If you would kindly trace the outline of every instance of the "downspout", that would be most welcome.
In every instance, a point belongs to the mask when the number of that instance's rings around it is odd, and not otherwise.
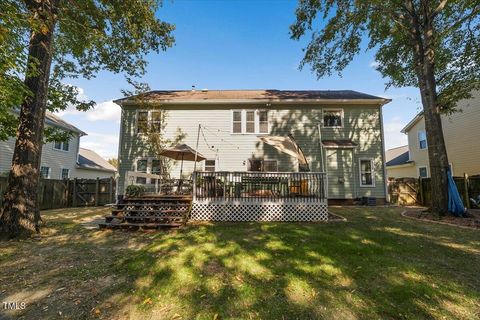
[[[118,163],[117,174],[115,178],[116,180],[116,186],[117,186],[116,190],[116,194],[115,196],[117,200],[118,200],[120,193],[120,188],[118,188],[119,183],[121,176],[120,171],[121,173],[122,157],[122,153],[121,153],[123,141],[123,135],[124,115],[124,110],[122,106],[120,105],[121,109],[121,113],[120,128],[119,136],[118,155]],[[125,185],[123,187],[125,190]],[[122,190],[122,194],[123,196],[123,192]]]
[[[382,161],[383,181],[384,189],[385,201],[389,201],[387,182],[387,177],[385,163],[385,146],[384,131],[383,126],[384,128],[383,121],[383,105],[382,105],[379,112],[380,118],[380,122],[381,138],[382,142],[381,144],[382,152],[381,157],[382,155]]]

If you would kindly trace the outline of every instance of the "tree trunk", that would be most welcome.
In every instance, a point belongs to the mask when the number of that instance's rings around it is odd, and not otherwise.
[[[28,7],[34,19],[45,26],[32,31],[29,44],[28,66],[24,82],[31,93],[23,102],[21,106],[17,136],[8,182],[8,186],[4,196],[4,203],[0,217],[0,232],[2,236],[10,238],[27,236],[39,232],[40,216],[37,193],[41,155],[43,143],[44,120],[46,111],[47,96],[52,56],[52,46],[54,23],[53,13],[54,5],[48,1],[29,1]]]
[[[448,181],[447,177],[448,161],[447,153],[443,135],[440,108],[438,101],[435,74],[435,46],[434,42],[435,32],[433,20],[434,16],[427,2],[423,2],[423,24],[417,24],[417,30],[423,26],[423,41],[420,42],[423,46],[421,61],[421,65],[418,65],[417,72],[419,78],[419,82],[424,113],[425,125],[427,140],[430,169],[431,183],[431,211],[436,214],[443,215],[448,212]]]
[[[424,82],[429,83],[421,89],[421,94],[424,113],[425,125],[427,140],[427,148],[430,167],[431,185],[431,211],[436,214],[443,215],[448,212],[448,183],[447,176],[448,160],[446,148],[444,140],[440,111],[437,100],[437,95],[436,90],[432,89],[436,86],[434,81],[428,80],[429,76],[426,75],[427,80]]]

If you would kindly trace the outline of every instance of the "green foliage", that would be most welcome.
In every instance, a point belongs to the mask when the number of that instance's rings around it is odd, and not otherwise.
[[[130,185],[126,187],[126,192],[125,192],[127,197],[139,197],[144,195],[146,191],[146,189],[144,186],[138,185]]]
[[[144,75],[146,64],[145,55],[150,51],[158,52],[172,46],[174,40],[172,36],[174,26],[158,19],[154,14],[161,5],[161,0],[95,0],[74,1],[58,0],[54,16],[48,17],[55,21],[53,57],[52,69],[49,86],[47,110],[54,112],[66,109],[71,104],[81,111],[88,110],[94,106],[95,102],[80,100],[77,87],[68,84],[68,80],[80,77],[88,79],[93,78],[101,70],[107,70],[116,73],[123,73],[131,85],[138,85],[134,79]],[[31,32],[44,30],[46,22],[35,18],[27,5],[29,1],[0,0],[0,140],[4,140],[15,133],[17,123],[14,108],[18,108],[30,94],[23,83],[27,67],[29,36]]]
[[[418,76],[421,61],[415,59],[415,48],[419,43],[425,45],[424,57],[431,57],[434,62],[434,71],[440,107],[446,112],[454,112],[455,104],[461,99],[471,97],[472,90],[480,88],[480,3],[476,0],[450,1],[426,1],[366,0],[358,1],[300,0],[296,13],[296,21],[291,27],[291,37],[297,40],[311,31],[312,39],[306,48],[301,67],[308,64],[319,78],[336,72],[340,73],[364,47],[376,51],[375,58],[378,64],[377,70],[388,80],[387,87],[392,86],[398,87],[411,86],[419,87]],[[425,27],[428,22],[433,26],[431,33],[433,40],[430,46],[426,39],[429,35]],[[417,30],[418,39],[412,42],[412,33]]]

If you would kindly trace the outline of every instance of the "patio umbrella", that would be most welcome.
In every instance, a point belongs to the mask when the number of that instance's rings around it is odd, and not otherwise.
[[[166,149],[160,153],[160,155],[176,160],[181,160],[181,164],[180,179],[183,171],[183,161],[195,161],[195,157],[197,158],[197,162],[205,160],[207,158],[202,155],[192,148],[185,144],[179,144],[172,148]]]
[[[291,135],[286,136],[288,137],[278,136],[265,136],[260,138],[263,142],[272,146],[284,153],[286,153],[298,159],[301,164],[309,166],[305,156],[303,152]]]

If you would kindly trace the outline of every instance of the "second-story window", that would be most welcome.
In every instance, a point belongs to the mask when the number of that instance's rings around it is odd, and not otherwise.
[[[420,148],[422,150],[427,148],[427,143],[426,132],[422,130],[418,132],[419,150]]]
[[[232,133],[242,133],[242,111],[238,110],[234,110],[232,116]]]
[[[255,133],[255,111],[246,111],[246,133]]]
[[[153,132],[161,132],[164,119],[164,112],[161,110],[142,110],[137,112],[137,133],[146,133],[150,131]]]
[[[267,134],[269,129],[268,120],[268,110],[232,110],[232,133],[237,134],[243,133],[244,134]]]
[[[61,142],[63,141],[55,141],[54,144],[54,149],[59,150],[65,151],[69,151],[69,141]]]
[[[326,127],[343,127],[343,110],[341,109],[324,109],[323,112],[323,126]]]

